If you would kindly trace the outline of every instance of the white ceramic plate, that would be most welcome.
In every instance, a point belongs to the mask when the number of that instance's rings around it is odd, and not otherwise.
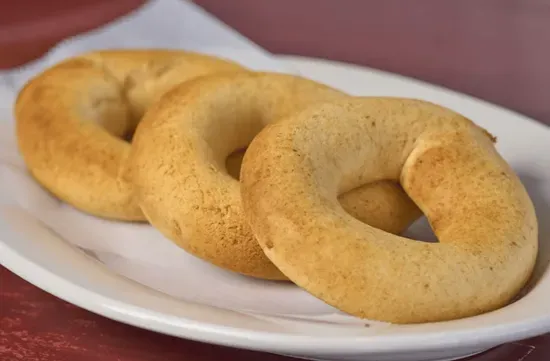
[[[536,271],[522,298],[502,309],[475,317],[448,322],[401,326],[361,321],[341,314],[293,286],[251,280],[222,272],[189,257],[186,271],[177,274],[185,290],[177,298],[143,285],[155,281],[147,278],[131,280],[121,275],[133,267],[145,269],[152,266],[137,262],[123,267],[104,256],[101,262],[64,240],[60,232],[53,232],[22,207],[13,204],[0,207],[0,262],[14,272],[39,287],[67,301],[107,317],[136,326],[189,339],[237,347],[324,360],[374,360],[411,361],[452,359],[477,353],[503,343],[529,337],[550,331],[550,183],[550,129],[523,116],[466,96],[410,79],[356,66],[303,58],[283,57],[283,61],[306,76],[358,95],[380,95],[414,97],[439,103],[462,113],[488,129],[499,138],[498,148],[522,178],[536,206],[540,224],[540,255]],[[412,232],[425,233],[425,225],[419,223]]]

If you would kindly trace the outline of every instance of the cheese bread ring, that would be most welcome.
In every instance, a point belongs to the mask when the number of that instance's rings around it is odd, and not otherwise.
[[[292,281],[319,298],[343,311],[360,317],[396,323],[415,323],[448,320],[475,315],[501,307],[514,297],[530,277],[537,254],[537,222],[532,202],[518,177],[497,151],[490,134],[466,118],[450,110],[425,101],[393,98],[364,98],[338,101],[311,108],[267,127],[253,140],[245,155],[241,171],[241,190],[244,212],[251,228],[269,259]],[[439,243],[416,241],[393,235],[358,221],[346,213],[337,200],[337,195],[364,184],[382,180],[398,181],[427,217]]]
[[[113,219],[136,221],[145,219],[133,195],[131,182],[124,177],[126,161],[131,145],[123,139],[131,134],[144,112],[154,100],[177,83],[202,75],[217,72],[244,71],[242,67],[232,62],[198,54],[181,51],[157,50],[112,50],[87,53],[64,61],[46,70],[29,81],[19,94],[15,106],[16,128],[19,147],[27,166],[34,178],[57,197],[81,210],[96,216]]]

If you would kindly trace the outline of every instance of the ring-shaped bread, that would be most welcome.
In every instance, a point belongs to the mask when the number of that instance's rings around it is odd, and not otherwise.
[[[133,132],[138,121],[152,102],[177,83],[202,75],[218,72],[246,71],[240,66],[229,61],[189,52],[164,50],[108,50],[83,54],[66,60],[47,69],[29,81],[20,92],[15,105],[16,129],[19,148],[25,162],[34,178],[57,197],[81,210],[96,216],[112,219],[138,221],[145,219],[132,193],[132,183],[125,177],[126,161],[131,145],[124,138]]]
[[[131,156],[132,176],[141,206],[150,223],[169,239],[192,254],[225,269],[259,278],[280,280],[286,278],[265,256],[243,218],[238,181],[227,171],[226,160],[235,150],[244,149],[264,126],[297,111],[320,102],[346,98],[345,94],[319,83],[296,76],[270,73],[237,73],[202,77],[177,86],[160,99],[147,113],[135,132]],[[383,182],[366,186],[342,196],[342,204],[358,218],[394,233],[400,232],[421,214],[419,210],[396,183]]]
[[[476,315],[503,306],[515,296],[530,277],[537,254],[537,222],[533,205],[519,178],[497,151],[490,134],[463,116],[443,107],[424,101],[394,98],[360,98],[339,101],[308,109],[283,121],[267,126],[252,142],[245,155],[240,174],[243,205],[247,220],[267,256],[292,281],[312,294],[343,311],[359,317],[396,323],[416,323],[447,320]],[[364,184],[381,180],[398,181],[426,216],[439,242],[435,243],[416,241],[390,234],[358,221],[346,213],[337,200],[337,195]]]

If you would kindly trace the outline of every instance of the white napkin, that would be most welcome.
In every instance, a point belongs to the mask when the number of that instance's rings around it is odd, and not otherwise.
[[[42,58],[22,68],[0,73],[0,206],[8,204],[23,208],[67,241],[88,251],[113,270],[148,286],[178,297],[222,307],[262,313],[329,317],[337,311],[292,285],[257,281],[221,270],[188,254],[166,239],[151,226],[106,221],[82,213],[52,197],[30,178],[18,153],[13,128],[12,105],[18,90],[30,76],[64,58],[85,51],[102,48],[163,47],[192,50],[232,59],[252,69],[291,72],[272,59],[270,54],[191,3],[178,0],[155,0],[129,15],[97,30],[62,42]]]

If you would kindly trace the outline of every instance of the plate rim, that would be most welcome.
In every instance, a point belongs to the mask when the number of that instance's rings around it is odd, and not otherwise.
[[[3,266],[36,287],[60,299],[98,315],[125,324],[159,333],[195,341],[257,351],[282,352],[289,354],[307,354],[312,351],[324,353],[335,353],[339,355],[352,355],[378,353],[387,354],[402,352],[419,352],[440,350],[446,348],[462,348],[471,353],[475,348],[477,353],[501,344],[540,335],[550,329],[550,316],[545,323],[534,317],[518,322],[479,328],[474,330],[453,331],[447,334],[437,332],[407,335],[329,336],[303,335],[262,331],[254,331],[244,328],[214,325],[138,307],[87,289],[58,275],[18,254],[0,240],[0,260]],[[183,325],[167,329],[168,321],[141,322],[139,317],[133,317],[127,312],[119,311],[124,308],[131,308],[136,311],[146,314],[148,319],[177,318]],[[480,343],[480,332],[488,336]],[[528,327],[534,323],[538,323],[540,327]]]
[[[483,345],[496,345],[538,335],[550,331],[550,312],[545,318],[533,317],[517,322],[498,325],[484,326],[471,330],[452,331],[444,335],[438,332],[427,334],[397,335],[335,336],[316,336],[252,331],[248,329],[214,325],[203,322],[180,318],[188,323],[185,327],[178,327],[179,332],[171,332],[162,326],[168,323],[160,321],[154,324],[146,324],[114,310],[128,304],[86,289],[30,261],[0,241],[0,262],[11,271],[39,288],[61,299],[104,317],[134,326],[165,334],[202,342],[262,351],[273,350],[288,352],[307,353],[312,351],[335,352],[342,354],[388,353],[392,352],[438,350],[446,347],[457,348],[479,345],[479,337],[483,334]],[[464,98],[495,110],[508,112],[512,116],[539,126],[542,130],[550,132],[550,128],[544,124],[517,112],[469,95],[413,78],[360,65],[317,58],[291,55],[276,55],[277,58],[291,65],[301,63],[304,67],[313,63],[335,68],[351,68],[359,71],[377,73],[385,77],[395,78],[446,93]],[[167,318],[168,315],[145,309],[141,310]],[[86,292],[87,297],[75,296]]]

